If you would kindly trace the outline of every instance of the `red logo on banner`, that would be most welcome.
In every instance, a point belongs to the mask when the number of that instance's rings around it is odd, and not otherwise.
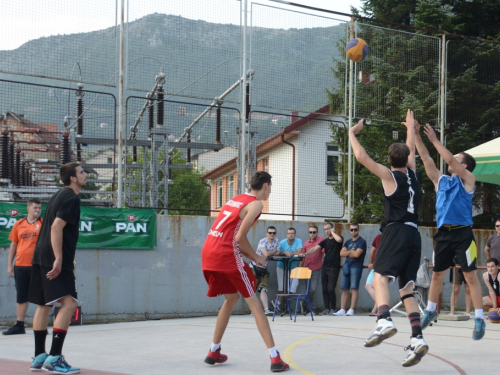
[[[135,220],[135,215],[129,215],[128,218],[129,221],[132,222]]]
[[[18,215],[18,210],[16,209],[11,209],[10,211],[10,215],[14,217]]]

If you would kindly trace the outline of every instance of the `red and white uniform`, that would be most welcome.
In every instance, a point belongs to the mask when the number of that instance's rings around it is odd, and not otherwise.
[[[209,287],[208,297],[217,296],[223,294],[230,294],[239,292],[245,299],[255,294],[256,281],[248,264],[244,261],[235,238],[241,224],[240,212],[242,208],[253,201],[258,200],[256,196],[249,194],[241,194],[228,201],[222,208],[218,216],[210,230],[203,246],[201,254],[202,268]],[[260,215],[254,220],[256,221]]]

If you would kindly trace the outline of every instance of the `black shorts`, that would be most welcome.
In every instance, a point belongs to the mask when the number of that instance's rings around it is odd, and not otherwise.
[[[29,302],[38,305],[52,305],[65,296],[70,295],[77,302],[77,292],[76,279],[73,270],[61,270],[61,273],[54,280],[49,280],[46,275],[51,269],[51,268],[38,265],[33,265],[32,275],[29,293]]]
[[[17,294],[17,298],[16,303],[20,304],[28,302],[28,298],[32,271],[32,267],[28,266],[29,267],[23,266],[14,266],[14,273],[15,285]]]
[[[392,281],[399,277],[399,285],[400,289],[404,289],[408,283],[415,282],[420,263],[421,253],[421,238],[418,229],[412,226],[401,223],[393,223],[384,228],[377,252],[375,266],[375,272],[393,279]]]
[[[446,271],[449,267],[454,266],[454,258],[456,258],[456,262],[461,268],[463,272],[473,271],[477,269],[477,249],[474,235],[470,226],[456,228],[440,227],[434,237],[435,242],[434,255],[434,272]]]

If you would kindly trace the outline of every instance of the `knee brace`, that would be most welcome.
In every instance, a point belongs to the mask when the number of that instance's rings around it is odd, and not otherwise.
[[[410,298],[415,298],[412,292],[411,294],[407,294],[401,297],[401,301],[404,302],[405,299]]]

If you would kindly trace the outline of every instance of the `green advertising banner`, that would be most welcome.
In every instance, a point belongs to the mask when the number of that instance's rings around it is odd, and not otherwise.
[[[121,209],[81,206],[79,242],[78,240],[77,249],[118,249],[147,250],[156,248],[156,212],[152,209]],[[10,247],[10,242],[8,238],[11,230],[16,221],[27,216],[26,204],[0,203],[0,247]],[[45,205],[42,205],[42,218],[45,211]]]

